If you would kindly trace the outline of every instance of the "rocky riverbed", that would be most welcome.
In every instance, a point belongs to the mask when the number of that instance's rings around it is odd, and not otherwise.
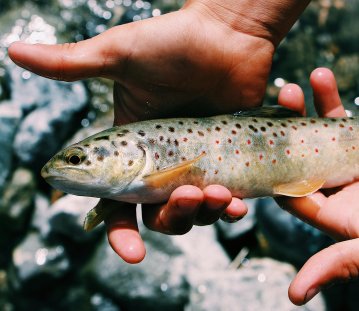
[[[281,210],[269,199],[248,201],[250,212],[244,220],[236,224],[217,223],[213,226],[196,228],[184,236],[165,236],[140,227],[147,245],[148,255],[143,263],[133,266],[123,263],[108,245],[103,225],[90,233],[82,231],[82,222],[87,211],[97,203],[96,199],[64,195],[49,188],[40,178],[39,169],[54,153],[68,143],[110,126],[112,122],[112,82],[98,79],[69,83],[49,80],[35,75],[14,65],[7,56],[7,48],[11,42],[18,40],[51,43],[83,40],[100,33],[112,26],[163,14],[180,7],[182,1],[170,0],[138,1],[126,0],[55,0],[45,1],[16,0],[0,2],[0,233],[0,310],[127,310],[132,311],[151,310],[220,311],[239,310],[359,310],[358,282],[333,286],[304,307],[294,307],[287,298],[287,288],[297,269],[314,253],[332,243],[330,238]],[[311,96],[308,79],[310,72],[318,66],[329,66],[336,73],[340,90],[346,109],[356,115],[359,102],[359,3],[355,0],[320,0],[312,3],[279,48],[275,57],[266,100],[270,103],[274,103],[280,87],[288,81],[302,84],[309,103]]]

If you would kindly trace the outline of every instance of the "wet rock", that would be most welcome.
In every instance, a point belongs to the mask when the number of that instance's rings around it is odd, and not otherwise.
[[[244,200],[248,208],[248,212],[244,218],[235,223],[227,223],[223,221],[216,222],[216,227],[217,227],[220,238],[225,240],[229,240],[236,239],[244,235],[253,230],[256,224],[255,212],[256,204],[257,200],[254,199],[250,200]]]
[[[100,294],[96,293],[91,298],[91,303],[93,311],[120,311],[121,309],[111,300],[107,298]]]
[[[188,298],[188,288],[187,279],[189,271],[203,271],[227,267],[230,261],[216,240],[216,235],[213,227],[206,228],[197,228],[183,236],[167,236],[141,228],[141,232],[146,244],[147,256],[143,262],[137,265],[129,265],[123,262],[113,251],[108,244],[107,238],[103,240],[88,268],[88,274],[96,290],[111,298],[122,307],[127,310],[153,310],[155,301],[156,310],[183,310]]]
[[[17,290],[30,291],[32,292],[42,290],[48,286],[52,287],[56,286],[56,282],[66,276],[70,269],[70,263],[65,250],[62,246],[58,245],[52,246],[47,245],[42,241],[37,233],[29,233],[26,237],[15,249],[13,253],[12,267],[9,280],[12,287]]]
[[[0,106],[0,147],[1,145],[0,152],[0,194],[2,193],[5,182],[10,174],[12,165],[13,149],[13,143],[14,139],[18,126],[20,120],[22,115],[21,111],[19,108],[8,103],[2,103]]]
[[[325,311],[325,306],[322,297],[319,295],[303,307],[295,307],[289,300],[287,295],[288,287],[296,272],[291,265],[272,260],[264,257],[264,259],[250,259],[245,266],[237,270],[223,270],[219,269],[205,272],[201,274],[191,275],[189,279],[191,288],[190,299],[186,311],[233,311],[231,310],[252,311],[280,310],[283,311],[302,310]]]
[[[284,260],[286,260],[296,265],[302,265],[311,256],[317,252],[333,243],[332,239],[331,239],[319,230],[303,222],[280,208],[273,199],[263,199],[259,201],[256,211],[257,222],[259,231],[262,233],[268,245],[270,253]]]
[[[97,237],[100,232],[103,232],[103,225],[101,225],[92,231],[87,233],[83,228],[83,223],[87,213],[92,208],[98,203],[99,199],[90,197],[83,197],[71,195],[67,195],[56,201],[50,208],[48,221],[50,226],[50,235],[61,235],[66,237],[66,238],[78,243],[82,243],[90,241]]]
[[[31,213],[34,197],[36,186],[33,173],[29,170],[24,168],[18,168],[14,173],[10,181],[6,186],[0,201],[0,233],[5,229],[11,232],[17,232],[23,230],[25,225],[28,221]]]
[[[12,101],[21,107],[26,115],[20,126],[15,139],[14,148],[17,156],[23,164],[30,165],[35,169],[40,169],[43,164],[60,148],[64,142],[75,129],[80,126],[80,121],[76,122],[87,103],[87,96],[83,84],[79,83],[67,83],[49,80],[29,74],[28,80],[21,81],[21,68],[12,68],[12,77],[15,81],[16,87],[14,87]],[[20,94],[26,94],[26,98]]]

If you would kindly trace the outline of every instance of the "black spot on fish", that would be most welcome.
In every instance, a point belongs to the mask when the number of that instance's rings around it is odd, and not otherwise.
[[[118,151],[114,151],[114,156],[118,156],[119,154],[119,152]]]
[[[287,121],[288,123],[292,123],[293,121],[289,119]]]
[[[155,140],[152,138],[151,137],[148,141],[151,145],[155,144]]]
[[[159,136],[159,140],[162,141],[164,140],[164,137],[163,136]]]
[[[312,119],[311,118],[310,123],[315,124],[316,122],[316,120]]]
[[[99,161],[103,161],[104,160],[104,156],[101,155],[97,157],[98,162]]]
[[[121,145],[123,146],[127,146],[128,145],[127,141],[121,141]]]
[[[98,155],[98,156],[103,158],[109,156],[110,154],[110,153],[105,147],[101,146],[102,147],[95,147],[94,149],[94,153]]]
[[[193,123],[197,125],[198,123],[198,121],[194,121]]]
[[[304,122],[299,123],[303,126],[304,126],[308,125]]]
[[[205,134],[201,131],[198,131],[198,135],[203,137],[204,135]]]
[[[168,154],[168,156],[173,156],[174,154],[174,152],[173,151],[169,151]]]
[[[342,118],[343,123],[344,122],[347,122],[347,119],[346,118]]]
[[[177,139],[175,139],[174,142],[176,146],[179,146],[179,143]]]
[[[253,126],[254,125],[250,125],[248,126],[250,130],[251,129],[253,132],[257,133],[255,132],[258,132],[258,129]]]
[[[123,133],[118,133],[117,136],[119,137],[123,137],[127,134]]]
[[[132,166],[134,162],[133,160],[129,160],[128,165],[128,166]]]
[[[263,132],[267,131],[266,130],[266,127],[262,126],[261,128],[260,126],[260,130]]]
[[[174,127],[169,127],[169,131],[173,133],[174,131],[175,133],[175,131]]]
[[[163,127],[160,125],[156,125],[156,129],[161,129]]]
[[[139,130],[141,131],[138,131],[138,135],[142,136],[143,138],[146,134],[143,130]]]
[[[181,121],[178,121],[179,126],[180,125],[181,125],[185,124]]]
[[[115,141],[111,141],[111,145],[115,147],[116,149],[117,147],[117,146]]]
[[[95,141],[106,140],[110,140],[110,136],[108,135],[104,135],[106,136],[101,136],[94,138]]]
[[[85,147],[90,147],[90,144],[84,144]]]
[[[169,137],[167,140],[168,145],[169,144],[171,144],[171,139]]]
[[[253,122],[258,123],[258,120],[254,118],[255,119],[252,119]]]
[[[91,161],[88,160],[84,163],[88,166],[91,165]]]
[[[235,124],[236,128],[241,129],[241,125],[238,123]]]
[[[287,124],[284,122],[282,122],[281,125],[283,127],[287,127]]]
[[[216,131],[220,131],[221,129],[221,128],[217,126],[216,128],[215,126],[215,129]]]
[[[230,132],[234,135],[236,135],[238,133],[234,130],[233,130]]]
[[[277,133],[274,132],[273,135],[274,137],[278,137]]]
[[[344,128],[345,127],[344,124],[340,123],[339,126],[339,127]]]
[[[227,125],[227,121],[223,120],[220,122],[225,125]]]
[[[267,122],[267,125],[270,127],[274,126],[273,125],[273,123],[271,122]]]
[[[191,129],[187,129],[188,134],[189,133],[193,133],[193,130]]]

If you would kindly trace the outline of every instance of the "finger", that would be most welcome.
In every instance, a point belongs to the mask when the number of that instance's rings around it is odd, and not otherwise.
[[[93,38],[75,43],[68,43],[55,45],[37,44],[26,44],[22,42],[16,42],[11,45],[8,50],[10,58],[18,65],[43,76],[58,80],[72,81],[92,77],[99,76],[108,77],[110,74],[110,68],[119,64],[119,60],[125,58],[128,53],[125,43],[130,43],[130,27],[123,25],[111,29]],[[117,71],[122,68],[118,65]],[[115,44],[120,41],[122,45]]]
[[[114,212],[105,220],[109,243],[115,252],[125,261],[132,264],[141,262],[144,258],[146,253],[144,244],[139,233],[136,216],[136,209],[135,205],[108,200],[104,200],[104,204],[108,205],[110,209],[116,208]]]
[[[230,204],[232,200],[232,196],[230,191],[226,188],[222,186],[218,185],[211,185],[203,189],[204,199],[199,210],[195,220],[195,225],[208,225],[213,223],[217,221],[223,212],[226,207]]]
[[[350,280],[358,277],[359,273],[359,239],[355,239],[335,244],[321,251],[309,259],[299,272],[291,284],[289,290],[289,297],[292,302],[297,305],[302,305],[314,297],[323,287],[327,286],[334,281],[343,280]]]
[[[278,197],[276,200],[280,206],[301,219],[326,233],[336,239],[352,238],[358,236],[359,232],[357,220],[359,212],[357,208],[359,204],[355,195],[352,195],[359,191],[359,183],[354,183],[346,186],[340,191],[335,194],[328,197],[328,199],[323,193],[318,192],[307,197],[298,198],[282,197]]]
[[[345,110],[343,106],[339,95],[335,78],[333,72],[326,68],[316,68],[312,73],[310,77],[310,82],[313,89],[314,101],[315,106],[319,116],[328,117],[337,117],[346,116]]]
[[[222,214],[220,218],[224,221],[231,223],[238,221],[246,215],[248,211],[248,208],[244,202],[244,201],[238,198],[233,197],[230,204],[227,207]]]
[[[194,186],[186,185],[178,188],[172,193],[169,200],[166,204],[158,206],[150,205],[143,205],[142,211],[144,224],[149,228],[153,230],[168,234],[183,234],[188,232],[192,227],[199,209],[204,199],[204,194],[200,189]]]
[[[278,98],[278,104],[285,107],[298,112],[303,115],[305,115],[305,103],[304,94],[302,90],[298,85],[294,84],[285,84],[280,91]]]

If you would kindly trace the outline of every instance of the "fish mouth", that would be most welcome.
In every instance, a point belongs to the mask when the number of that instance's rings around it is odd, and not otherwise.
[[[47,164],[42,168],[41,173],[41,175],[46,181],[51,180],[68,181],[72,179],[70,178],[65,177],[63,173],[59,173],[61,172],[68,171],[74,171],[79,172],[83,175],[91,175],[90,173],[80,168],[67,166],[63,166],[54,168],[49,168]]]

